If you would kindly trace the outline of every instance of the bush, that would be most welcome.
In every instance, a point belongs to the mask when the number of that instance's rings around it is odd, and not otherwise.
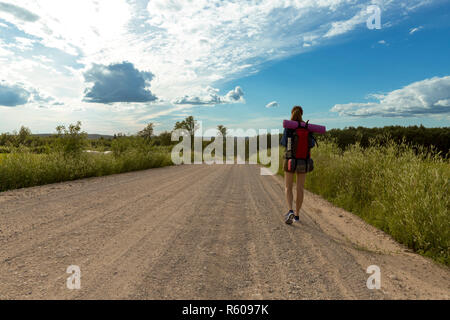
[[[86,132],[81,132],[81,122],[78,121],[76,125],[70,124],[68,128],[61,125],[56,128],[57,132],[57,136],[56,145],[60,152],[67,156],[79,156],[88,144]]]
[[[449,162],[438,155],[430,153],[424,148],[414,148],[403,143],[388,142],[383,147],[373,140],[366,149],[357,144],[349,146],[346,151],[342,151],[337,144],[329,141],[322,141],[319,148],[314,148],[312,155],[315,162],[315,170],[307,175],[306,188],[313,192],[321,195],[335,204],[360,216],[366,221],[390,234],[398,241],[418,252],[448,265],[450,264],[450,199],[449,195],[450,167]]]
[[[0,191],[34,186],[78,179],[96,176],[100,176],[131,171],[171,165],[170,151],[164,150],[156,149],[148,152],[143,152],[139,150],[129,150],[118,156],[111,154],[95,154],[81,153],[75,157],[71,157],[62,152],[55,152],[48,154],[33,154],[23,150],[11,153],[6,157],[0,158]]]
[[[9,147],[4,146],[0,146],[0,154],[6,154],[11,152],[11,148]]]

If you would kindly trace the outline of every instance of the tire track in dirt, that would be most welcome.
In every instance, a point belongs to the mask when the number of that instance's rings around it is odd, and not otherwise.
[[[193,165],[162,168],[0,193],[0,299],[20,298],[31,299],[354,299],[440,298],[449,300],[450,284],[449,269],[406,250],[382,232],[368,225],[355,216],[331,205],[316,195],[306,192],[300,222],[288,227],[283,220],[285,211],[283,182],[281,177],[261,176],[257,165]],[[382,272],[382,290],[376,291],[366,289],[366,267],[372,264],[380,265]],[[65,286],[67,265],[80,265],[82,274],[82,290],[68,290]]]
[[[163,255],[156,260],[152,268],[147,271],[146,279],[143,284],[138,290],[138,297],[185,299],[190,297],[190,292],[196,292],[196,299],[204,299],[214,297],[215,299],[236,298],[236,291],[242,290],[249,282],[248,271],[248,264],[246,260],[245,247],[241,246],[241,239],[245,232],[245,219],[237,215],[228,215],[227,213],[242,206],[243,202],[238,199],[243,196],[238,194],[239,177],[234,173],[233,166],[223,166],[215,170],[222,172],[218,179],[214,179],[211,186],[207,186],[208,192],[200,195],[192,205],[192,209],[195,215],[191,216],[186,227]],[[220,197],[210,197],[214,195],[221,194]],[[177,284],[183,282],[183,287]],[[182,252],[181,256],[175,253]]]
[[[79,296],[85,298],[95,298],[103,292],[110,292],[113,294],[108,298],[128,298],[135,292],[135,287],[141,283],[147,266],[152,264],[155,259],[172,246],[177,237],[177,231],[184,226],[180,221],[191,218],[192,212],[187,212],[189,216],[181,216],[186,203],[192,201],[192,194],[185,192],[193,187],[189,183],[176,190],[165,190],[174,194],[163,196],[159,204],[151,208],[150,214],[146,214],[147,208],[140,208],[145,218],[131,223],[128,229],[115,237],[116,241],[109,242],[102,250],[102,254],[106,259],[102,258],[98,263],[92,263],[96,269],[101,265],[102,274],[93,273],[92,280],[85,291],[92,291],[87,295],[81,291]],[[207,191],[207,187],[218,178],[219,173],[211,173],[204,176],[197,175],[194,180],[199,187],[198,194],[202,194]],[[110,279],[111,275],[125,274],[132,270],[132,274],[125,281],[119,278],[118,280]],[[112,243],[119,241],[125,242],[126,246],[115,247]],[[179,197],[175,197],[178,193]]]
[[[53,229],[49,235],[47,229],[41,230],[39,237],[23,240],[28,235],[24,235],[18,240],[23,242],[19,245],[15,242],[8,242],[3,248],[3,253],[10,256],[4,260],[7,268],[4,272],[0,272],[0,276],[15,273],[22,275],[21,280],[26,284],[33,281],[35,289],[40,290],[39,282],[49,282],[48,275],[53,274],[46,269],[53,267],[54,263],[47,264],[47,260],[66,261],[65,263],[60,262],[60,280],[67,276],[63,273],[68,265],[72,265],[77,256],[81,256],[85,259],[96,255],[96,249],[101,243],[110,241],[110,237],[116,233],[142,212],[135,213],[134,208],[141,201],[149,200],[149,193],[141,186],[140,194],[125,200],[121,200],[117,203],[112,202],[112,207],[108,204],[101,210],[90,210],[86,213],[81,210],[75,211],[73,215],[69,214],[71,220]],[[165,198],[170,197],[176,191],[168,187],[184,182],[186,184],[177,188],[181,191],[189,186],[188,178],[194,176],[198,179],[207,174],[199,168],[191,167],[196,170],[174,180],[160,185],[162,188],[152,194],[152,200],[155,194],[166,192]],[[23,285],[24,296],[32,291],[29,285]],[[9,283],[10,277],[6,276],[2,281],[4,287]],[[65,292],[64,281],[53,281],[58,284]],[[32,267],[22,274],[21,271],[26,266]],[[14,255],[9,254],[15,248]],[[40,270],[35,270],[38,265]],[[41,273],[44,277],[38,277]],[[72,257],[70,262],[68,256]],[[44,292],[48,292],[48,287]]]
[[[84,207],[80,207],[71,203],[66,203],[63,212],[63,216],[61,217],[64,221],[57,219],[52,220],[53,224],[49,223],[39,225],[31,230],[27,230],[20,232],[15,231],[16,236],[23,236],[19,240],[21,243],[22,249],[18,251],[15,239],[7,238],[7,244],[3,248],[3,253],[7,253],[10,246],[16,249],[16,256],[7,257],[8,262],[13,259],[22,252],[30,249],[36,245],[36,238],[42,238],[48,235],[43,227],[50,228],[53,230],[52,235],[54,237],[74,229],[78,230],[100,218],[113,214],[127,207],[130,203],[134,203],[142,200],[151,195],[153,197],[159,193],[166,191],[166,189],[182,181],[186,180],[190,176],[184,176],[160,185],[160,189],[153,192],[150,190],[145,190],[144,194],[136,194],[136,192],[142,192],[142,190],[129,190],[129,194],[120,189],[120,195],[114,194],[107,194],[98,198],[95,198],[89,202]],[[30,237],[30,241],[24,242],[23,235]],[[8,221],[2,221],[2,225],[8,225]],[[196,175],[198,171],[195,171],[189,175]],[[123,199],[124,197],[127,201],[124,203]],[[0,259],[4,258],[0,253]],[[53,212],[53,207],[49,210]],[[45,238],[46,242],[50,238]]]
[[[292,228],[287,228],[287,232],[293,244],[304,254],[297,258],[306,258],[306,260],[301,266],[306,266],[320,263],[323,267],[319,270],[315,268],[308,271],[315,274],[313,279],[321,279],[326,290],[330,294],[330,298],[335,298],[341,296],[346,296],[350,298],[362,298],[369,299],[375,297],[376,291],[368,290],[365,284],[365,280],[367,277],[365,272],[366,268],[362,268],[354,259],[352,255],[347,252],[340,243],[336,243],[334,239],[322,231],[306,213],[303,208],[300,213],[300,222],[294,224]],[[263,180],[258,192],[264,193],[264,198],[273,200],[268,203],[274,213],[279,208],[284,206],[284,201],[278,198],[271,198],[271,195],[282,192],[282,187],[271,177]],[[352,277],[354,281],[347,281],[347,277]],[[316,272],[320,271],[320,275]],[[337,289],[339,291],[332,292]]]
[[[112,186],[117,190],[119,185],[124,187],[124,184],[135,183],[140,180],[145,179],[141,175],[139,178],[129,179],[124,182],[121,181],[122,177],[120,176],[120,182],[115,184],[110,181],[106,188],[101,187],[93,190],[87,190],[79,192],[75,191],[68,196],[54,196],[52,192],[52,197],[48,199],[43,198],[41,202],[41,194],[58,187],[51,185],[26,189],[17,190],[3,193],[1,199],[7,197],[11,197],[11,194],[15,194],[14,198],[20,198],[20,191],[26,190],[25,200],[18,199],[17,201],[24,201],[32,203],[21,207],[15,204],[13,211],[2,202],[1,210],[3,224],[8,225],[9,219],[17,220],[23,216],[27,216],[18,227],[21,229],[13,230],[4,230],[2,237],[11,237],[22,232],[27,232],[38,227],[41,228],[45,224],[49,224],[54,223],[61,224],[60,219],[64,219],[68,214],[73,215],[73,210],[78,210],[76,213],[83,212],[88,209],[94,209],[110,203],[110,201],[119,200],[116,193],[108,193]],[[101,197],[89,202],[84,206],[79,206],[86,197],[101,192]],[[133,189],[122,188],[123,197],[127,197],[132,195]],[[77,183],[76,188],[85,185],[90,186],[89,182],[91,179],[80,180],[84,183]],[[164,180],[173,182],[172,178],[177,176],[176,172],[175,174],[160,178]],[[58,188],[64,189],[72,186],[72,182],[61,183],[63,186]],[[42,207],[47,211],[52,211],[54,215],[42,215]],[[155,181],[155,183],[150,186],[156,189],[159,185],[159,181]],[[132,193],[129,195],[125,194],[127,191]],[[41,189],[47,190],[40,193]],[[30,198],[30,194],[36,194]],[[10,241],[13,239],[9,238],[6,240]],[[5,231],[9,232],[8,235]]]

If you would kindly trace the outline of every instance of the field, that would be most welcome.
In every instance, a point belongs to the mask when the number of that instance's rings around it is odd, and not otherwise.
[[[91,177],[108,175],[165,166],[172,164],[170,153],[170,134],[168,143],[166,132],[157,136],[152,136],[153,129],[151,124],[147,127],[146,136],[141,135],[127,136],[120,134],[112,139],[88,139],[88,135],[81,131],[81,122],[67,126],[58,126],[55,134],[43,137],[32,135],[28,128],[22,127],[19,133],[7,134],[0,134],[0,192],[3,191]]]
[[[343,151],[333,142],[321,141],[320,147],[313,149],[312,157],[315,162],[315,170],[307,175],[306,188],[311,191],[322,196],[334,204],[358,215],[366,221],[394,237],[397,241],[422,254],[450,266],[450,199],[449,195],[450,167],[449,161],[437,155],[433,155],[404,144],[388,143],[382,147],[374,144],[364,149],[356,143]]]
[[[73,157],[68,157],[61,153],[42,154],[22,153],[15,153],[5,156],[0,157],[0,191],[40,185],[97,176],[101,176],[131,171],[140,170],[171,165],[170,154],[167,149],[156,148],[147,152],[143,152],[138,150],[131,150],[118,156],[111,154],[90,154],[86,153]]]

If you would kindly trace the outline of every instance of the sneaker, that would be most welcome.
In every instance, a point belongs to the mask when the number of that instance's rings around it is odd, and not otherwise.
[[[299,216],[294,216],[294,218],[293,222],[298,223],[299,223],[300,219],[299,221]]]
[[[292,224],[295,214],[291,211],[289,211],[285,216],[285,223],[289,225]]]

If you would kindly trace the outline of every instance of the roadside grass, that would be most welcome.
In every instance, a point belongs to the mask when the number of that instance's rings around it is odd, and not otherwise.
[[[55,152],[48,154],[36,154],[24,152],[14,152],[6,156],[0,154],[0,192],[8,190],[35,186],[96,176],[100,176],[172,165],[170,154],[170,147],[155,147],[149,150],[128,149],[118,155],[110,154],[94,154],[84,153],[73,155],[69,155],[59,152]]]
[[[367,222],[391,235],[394,239],[421,254],[446,265],[450,265],[450,164],[448,159],[444,159],[437,154],[431,154],[422,149],[404,144],[389,142],[381,146],[374,143],[366,149],[356,144],[343,151],[332,141],[321,141],[319,147],[312,149],[312,157],[314,161],[315,169],[307,175],[306,188],[312,192],[320,195],[332,203],[361,217]],[[284,175],[282,165],[284,150],[280,148],[280,167],[278,173]]]

